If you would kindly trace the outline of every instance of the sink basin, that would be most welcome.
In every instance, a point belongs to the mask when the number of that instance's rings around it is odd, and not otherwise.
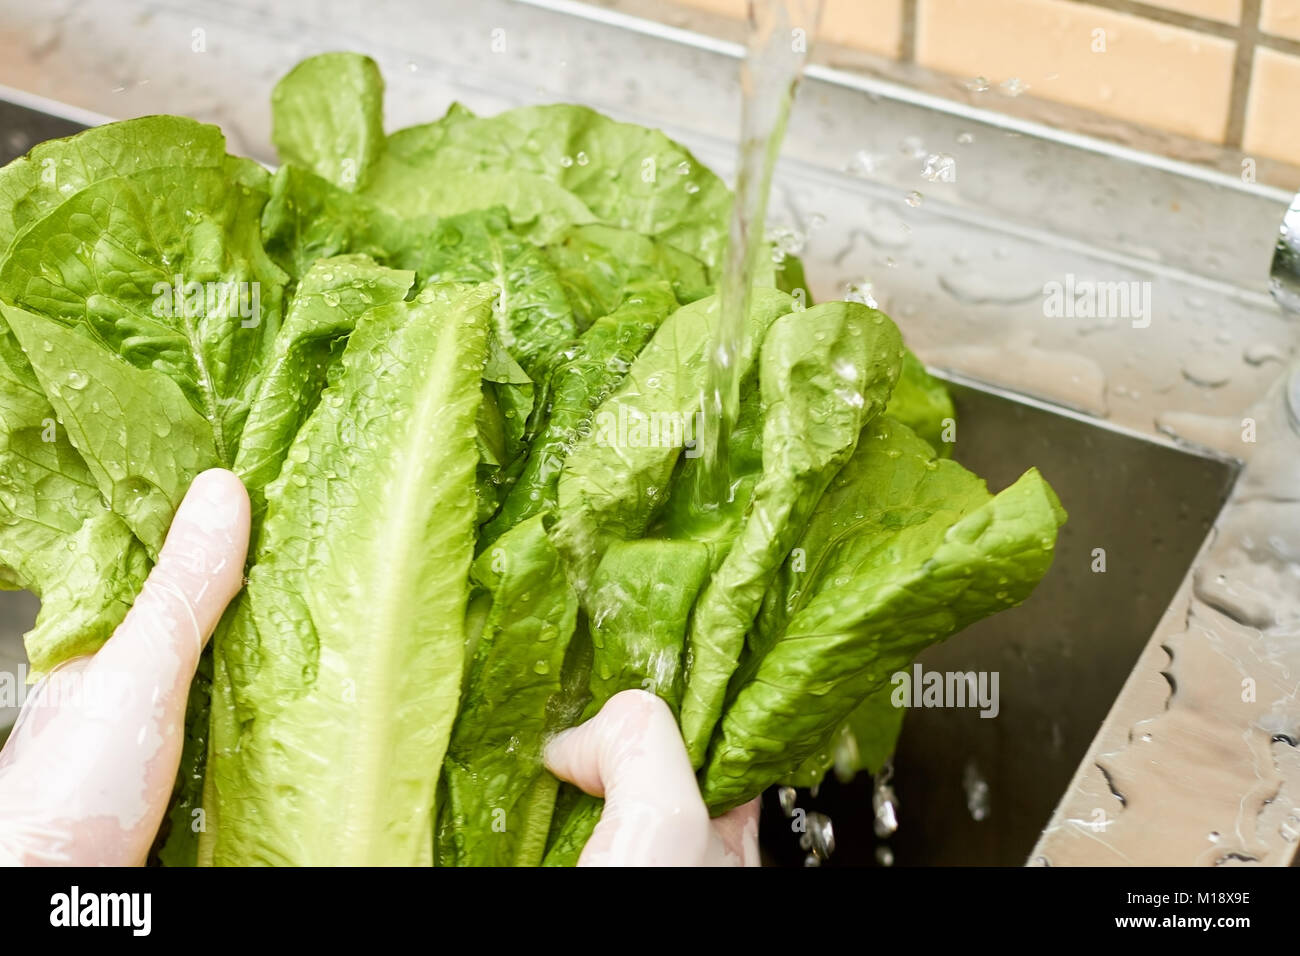
[[[897,865],[1023,865],[1144,647],[1202,547],[1239,471],[1233,461],[1184,449],[967,381],[951,380],[958,421],[954,458],[985,478],[993,491],[1009,485],[1029,466],[1037,466],[1054,487],[1069,514],[1050,571],[1027,603],[979,622],[919,656],[924,672],[998,672],[997,719],[980,718],[978,708],[911,708],[907,714],[892,770],[898,830],[891,839],[873,835],[872,780],[864,775],[845,786],[829,778],[814,796],[800,791],[798,806],[831,816],[837,843],[829,865],[869,864],[885,846]],[[765,815],[765,846],[781,860],[793,863],[804,858],[774,802]]]

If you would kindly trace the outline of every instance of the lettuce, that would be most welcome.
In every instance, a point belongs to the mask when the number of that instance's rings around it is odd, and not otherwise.
[[[35,590],[44,608],[26,643],[36,673],[98,648],[129,609],[190,480],[208,466],[232,467],[245,481],[254,505],[247,587],[223,618],[190,692],[181,770],[156,859],[166,864],[566,865],[577,860],[602,803],[558,782],[541,766],[544,741],[628,687],[653,690],[676,712],[708,806],[720,813],[782,780],[812,785],[829,770],[877,769],[891,751],[903,717],[884,693],[890,676],[927,645],[1028,596],[1048,568],[1064,510],[1035,470],[996,496],[946,454],[951,401],[880,311],[842,301],[797,309],[803,266],[791,257],[756,274],[742,355],[740,416],[730,435],[732,500],[700,510],[693,440],[719,308],[715,290],[731,196],[716,177],[667,136],[575,106],[538,106],[481,118],[457,105],[433,123],[384,134],[382,77],[368,58],[336,52],[302,62],[273,91],[273,138],[283,162],[274,173],[227,153],[219,130],[181,118],[147,116],[41,145],[0,174],[0,586]]]

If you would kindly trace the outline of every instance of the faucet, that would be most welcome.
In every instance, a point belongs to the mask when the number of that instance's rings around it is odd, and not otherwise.
[[[1292,202],[1283,219],[1272,263],[1270,281],[1270,292],[1289,320],[1300,321],[1300,193]],[[1300,363],[1296,363],[1291,370],[1285,387],[1287,408],[1293,428],[1300,433]]]

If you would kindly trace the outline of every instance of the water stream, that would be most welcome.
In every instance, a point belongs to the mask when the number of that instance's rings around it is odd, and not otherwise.
[[[738,413],[741,370],[748,350],[754,349],[745,332],[751,286],[761,258],[766,253],[765,219],[772,174],[796,90],[821,13],[822,0],[751,0],[747,55],[741,69],[742,115],[734,202],[731,213],[728,245],[719,286],[720,311],[702,403],[703,414],[699,438],[702,462],[694,497],[698,510],[713,510],[732,496],[728,441]]]

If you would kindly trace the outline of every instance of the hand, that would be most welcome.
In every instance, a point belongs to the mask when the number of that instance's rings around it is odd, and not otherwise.
[[[181,754],[187,694],[202,650],[228,603],[241,588],[249,533],[249,501],[241,482],[231,472],[214,469],[197,476],[176,514],[157,562],[128,615],[98,653],[59,666],[31,691],[0,757],[0,864],[135,865],[144,863],[169,802]]]
[[[553,774],[606,801],[601,819],[582,852],[579,866],[758,866],[758,799],[710,820],[676,722],[666,703],[645,691],[629,690],[613,696],[594,718],[551,739],[544,760]]]

